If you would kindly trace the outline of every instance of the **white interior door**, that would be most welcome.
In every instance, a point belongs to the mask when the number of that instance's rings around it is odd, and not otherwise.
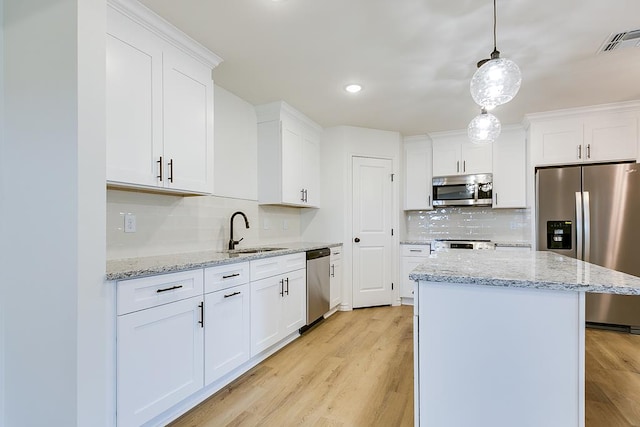
[[[387,305],[392,303],[392,225],[392,161],[387,159],[379,159],[359,157],[353,157],[353,308],[380,305]]]

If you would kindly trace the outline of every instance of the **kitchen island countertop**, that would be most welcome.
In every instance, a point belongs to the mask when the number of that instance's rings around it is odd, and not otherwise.
[[[295,242],[288,243],[264,245],[256,248],[266,247],[279,249],[266,252],[250,253],[219,251],[210,251],[192,252],[153,256],[108,260],[106,268],[106,281],[124,280],[188,270],[247,261],[276,256],[292,254],[321,248],[341,246],[341,243]],[[253,249],[240,247],[239,251]]]
[[[482,285],[511,288],[530,288],[627,295],[640,295],[640,278],[585,262],[546,251],[519,252],[479,251],[436,252],[430,255],[428,260],[419,266],[410,274],[410,278],[415,281],[439,282]]]

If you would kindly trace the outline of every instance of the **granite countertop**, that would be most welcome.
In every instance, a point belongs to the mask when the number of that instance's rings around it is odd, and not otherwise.
[[[463,252],[436,252],[430,255],[429,259],[415,269],[409,276],[413,280],[521,288],[531,288],[627,295],[640,295],[640,277],[630,275],[553,253],[543,251],[521,252],[467,251]]]
[[[321,248],[341,246],[342,243],[297,242],[299,243],[289,243],[266,245],[261,247],[275,248],[282,248],[274,251],[255,253],[241,253],[210,251],[194,252],[155,256],[112,260],[107,261],[106,270],[106,281],[112,281],[130,279],[154,275],[215,266],[297,253]],[[238,250],[260,249],[260,247],[250,248],[239,247]]]
[[[531,248],[531,244],[526,242],[512,241],[492,241],[496,246],[501,247],[514,247]],[[400,241],[400,245],[423,245],[432,244],[436,239],[431,240],[404,240]],[[459,240],[465,240],[463,237]]]

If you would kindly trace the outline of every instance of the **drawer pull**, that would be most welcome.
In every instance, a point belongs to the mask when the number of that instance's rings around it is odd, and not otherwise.
[[[230,294],[224,295],[224,298],[228,298],[238,295],[242,294],[241,293],[240,291],[235,291],[237,292],[234,292]]]
[[[240,273],[234,273],[236,274],[226,275],[222,276],[222,279],[226,279],[240,276]]]
[[[410,249],[410,252],[422,252],[422,250],[418,249]]]
[[[167,288],[161,289],[157,289],[156,293],[160,293],[169,291],[182,288],[184,286],[182,285],[175,285],[175,286]]]

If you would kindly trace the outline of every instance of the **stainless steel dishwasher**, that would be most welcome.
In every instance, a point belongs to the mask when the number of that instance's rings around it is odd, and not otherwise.
[[[329,310],[330,300],[329,292],[330,288],[330,248],[323,248],[306,252],[306,272],[307,278],[306,282],[307,292],[307,319],[306,326],[300,329],[302,333],[325,315]]]

